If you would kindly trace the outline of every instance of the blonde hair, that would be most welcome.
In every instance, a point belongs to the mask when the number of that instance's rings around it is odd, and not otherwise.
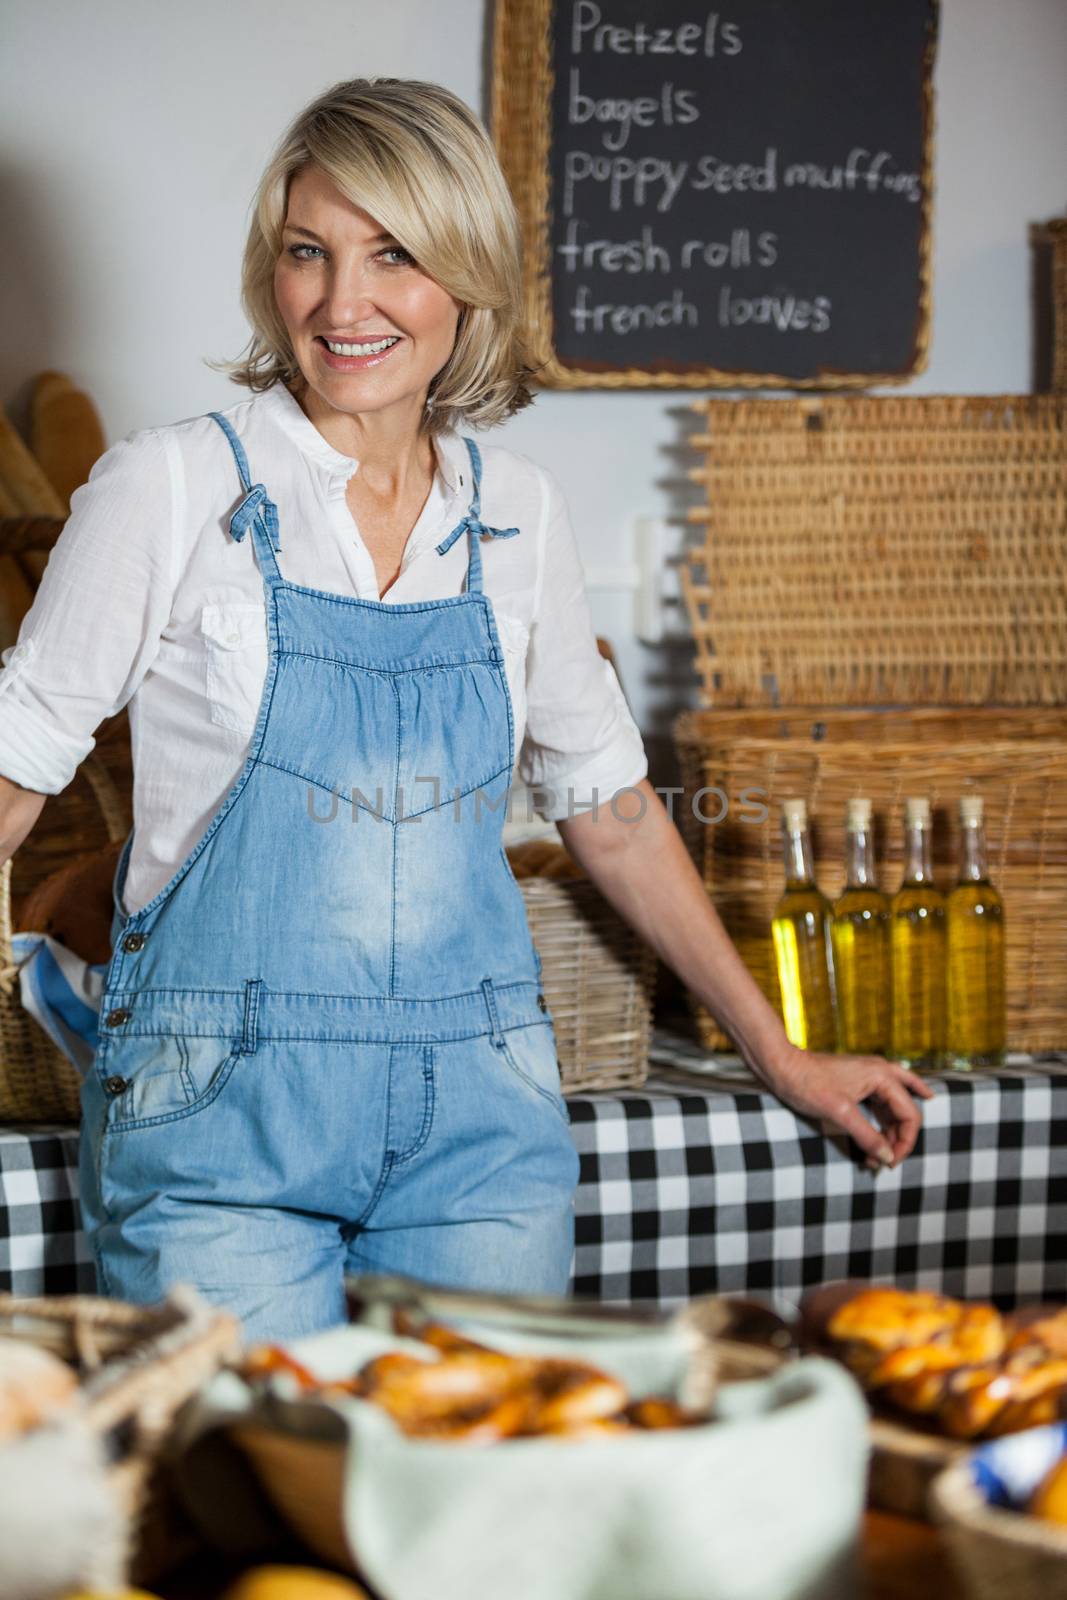
[[[478,118],[460,99],[442,86],[417,80],[374,78],[338,82],[299,113],[280,141],[259,183],[243,258],[241,304],[254,330],[245,355],[233,362],[205,362],[256,393],[302,377],[272,285],[293,176],[309,164],[319,168],[350,201],[364,210],[413,255],[420,267],[462,304],[454,350],[430,385],[422,427],[430,433],[461,426],[488,427],[501,422],[534,400],[527,384],[534,377],[521,328],[521,235],[514,203],[487,132]]]

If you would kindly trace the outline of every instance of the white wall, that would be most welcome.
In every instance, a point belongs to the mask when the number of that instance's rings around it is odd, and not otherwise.
[[[110,443],[129,432],[230,404],[244,393],[202,365],[202,359],[237,355],[249,333],[238,304],[239,269],[250,200],[266,157],[295,111],[330,84],[348,76],[385,74],[441,81],[486,116],[486,11],[481,0],[284,0],[2,0],[5,46],[0,67],[2,226],[0,399],[21,427],[32,377],[51,367],[68,373],[95,398]],[[1026,391],[1032,373],[1029,225],[1067,207],[1067,0],[942,0],[936,91],[935,239],[932,342],[928,370],[909,387],[913,393]],[[492,435],[549,465],[568,494],[586,566],[591,571],[629,561],[635,514],[680,518],[694,493],[685,476],[693,391],[540,393],[535,404]],[[623,677],[660,780],[671,716],[696,693],[690,646],[644,646],[633,637],[631,595],[593,590],[594,623],[616,643]]]

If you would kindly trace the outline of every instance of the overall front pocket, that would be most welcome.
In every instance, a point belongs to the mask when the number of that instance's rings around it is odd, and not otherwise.
[[[115,1130],[149,1126],[194,1115],[216,1101],[241,1057],[241,1045],[216,1037],[178,1035],[127,1039],[109,1053],[104,1086],[115,1105],[110,1127]],[[117,1088],[124,1079],[125,1088]]]
[[[548,1101],[569,1125],[569,1113],[562,1092],[554,1030],[551,1021],[547,1020],[509,1029],[502,1034],[501,1057],[520,1080],[540,1097]]]

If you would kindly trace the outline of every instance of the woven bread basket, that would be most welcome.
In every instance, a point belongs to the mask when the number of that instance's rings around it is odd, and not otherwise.
[[[572,865],[567,875],[521,875],[524,846],[513,846],[506,852],[522,892],[532,939],[542,965],[542,989],[553,1021],[563,1093],[641,1086],[646,1080],[658,962],[655,954],[605,900],[600,891],[571,864],[561,844],[538,841],[543,866],[559,872],[560,866]]]
[[[927,795],[932,805],[934,874],[938,888],[952,888],[958,856],[957,801],[967,791],[984,796],[989,873],[1005,900],[1008,1046],[1012,1049],[1038,1052],[1067,1046],[1067,752],[1067,709],[1034,711],[930,710],[885,713],[820,710],[742,714],[753,733],[741,737],[736,713],[689,712],[676,719],[674,733],[685,789],[686,838],[716,908],[765,995],[780,1008],[770,931],[772,911],[784,885],[779,814],[782,799],[798,795],[807,801],[817,882],[831,900],[845,887],[846,801],[859,793],[873,801],[878,886],[890,894],[899,887],[903,865],[903,807],[907,795]],[[708,1012],[689,994],[702,1040],[711,1049],[727,1042]],[[703,814],[714,817],[728,805],[723,821],[703,824],[692,815],[691,799],[702,785],[714,789]]]
[[[13,959],[12,885],[17,863],[26,848],[24,844],[0,869],[0,1122],[79,1122],[81,1078],[75,1066],[22,1006],[18,970]],[[55,801],[60,816],[70,814],[63,804],[71,794],[71,805],[82,805],[80,791],[83,787],[97,806],[97,822],[90,831],[73,825],[67,859],[77,849],[92,848],[84,842],[88,836],[99,846],[102,832],[111,843],[121,842],[129,831],[128,810],[116,782],[96,750],[82,762],[75,780]],[[46,803],[42,820],[50,810]]]
[[[345,1528],[345,1475],[348,1446],[343,1426],[328,1404],[309,1398],[296,1411],[260,1404],[228,1424],[227,1433],[248,1460],[274,1507],[291,1529],[317,1556],[365,1580],[354,1561],[354,1553]],[[776,1349],[731,1339],[732,1318],[729,1303],[711,1295],[693,1299],[675,1313],[678,1326],[690,1330],[689,1397],[694,1406],[710,1405],[720,1384],[763,1379],[774,1375],[782,1358]],[[479,1329],[479,1300],[488,1301],[489,1295],[471,1295],[465,1330],[492,1347],[494,1327],[505,1332],[510,1320],[506,1312],[486,1320]],[[459,1316],[464,1292],[446,1291]],[[546,1334],[551,1334],[551,1311],[538,1313]],[[521,1303],[515,1307],[514,1323],[522,1328],[524,1316]],[[352,1278],[352,1299],[360,1299],[360,1281]],[[552,1349],[561,1354],[557,1332]],[[571,1312],[564,1310],[560,1320],[565,1323]],[[659,1442],[670,1450],[666,1435]],[[608,1361],[602,1344],[600,1360]],[[568,1448],[562,1440],[556,1448]]]
[[[0,1293],[0,1336],[23,1339],[46,1349],[74,1366],[80,1378],[79,1397],[84,1421],[108,1445],[108,1482],[126,1519],[128,1581],[147,1583],[195,1550],[202,1542],[171,1492],[162,1457],[166,1439],[179,1409],[223,1363],[237,1359],[242,1347],[241,1324],[233,1314],[210,1305],[191,1285],[176,1285],[162,1302],[147,1307],[90,1295],[26,1297]]]
[[[989,1504],[974,1484],[969,1457],[965,1456],[941,1472],[930,1489],[930,1506],[933,1517],[942,1527],[953,1563],[963,1580],[968,1600],[1049,1600],[1067,1593],[1067,1528],[1029,1514]]]
[[[565,850],[554,827],[538,828],[538,837],[508,846],[504,852],[523,894],[532,939],[542,966],[542,989],[552,1016],[563,1092],[640,1087],[646,1080],[659,963],[655,954],[606,901]],[[597,636],[597,649],[619,677],[614,651],[609,639]]]

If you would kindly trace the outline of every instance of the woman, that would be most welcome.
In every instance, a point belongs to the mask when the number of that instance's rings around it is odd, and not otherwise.
[[[225,411],[134,434],[105,454],[80,491],[0,687],[3,850],[12,853],[49,794],[68,783],[102,719],[129,702],[135,763],[134,826],[115,875],[116,912],[96,1058],[83,1086],[80,1197],[102,1292],[144,1303],[185,1279],[239,1314],[249,1338],[293,1336],[343,1319],[343,1273],[384,1269],[460,1286],[563,1293],[569,1278],[577,1169],[535,950],[500,838],[515,760],[589,877],[730,1028],[757,1074],[791,1104],[849,1129],[874,1162],[899,1160],[914,1144],[922,1086],[885,1061],[824,1058],[794,1050],[724,934],[674,826],[648,782],[642,741],[594,640],[567,512],[551,476],[516,452],[479,447],[466,429],[498,423],[531,401],[520,335],[519,235],[513,206],[483,126],[455,96],[430,83],[358,80],[337,85],[297,117],[262,178],[244,260],[244,305],[254,330],[248,359],[225,369],[253,395]],[[869,1096],[882,1122],[879,1133],[858,1108]]]

